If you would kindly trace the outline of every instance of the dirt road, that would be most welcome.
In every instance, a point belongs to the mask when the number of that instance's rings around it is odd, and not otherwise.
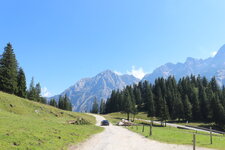
[[[130,131],[127,129],[122,127],[116,126],[110,124],[110,126],[106,126],[104,131],[94,136],[85,142],[79,145],[70,147],[69,150],[192,150],[192,146],[181,145],[171,144],[162,143],[157,141],[150,140],[140,135]],[[101,121],[105,119],[104,117],[97,115],[93,115],[95,116],[97,121],[97,125],[99,126]],[[196,150],[208,150],[210,149],[204,148],[196,148]]]

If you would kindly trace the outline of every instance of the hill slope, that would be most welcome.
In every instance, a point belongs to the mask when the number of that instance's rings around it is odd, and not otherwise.
[[[151,82],[152,83],[154,82],[156,78],[161,77],[167,78],[171,75],[175,76],[176,79],[179,79],[185,76],[192,75],[190,74],[197,75],[205,76],[209,79],[211,79],[214,75],[220,85],[224,85],[225,83],[225,45],[223,45],[219,50],[217,54],[213,57],[211,57],[207,59],[195,59],[190,57],[183,63],[179,63],[175,64],[169,63],[165,64],[154,70],[151,74],[147,74],[142,80],[147,80]]]
[[[38,149],[42,150],[59,149],[66,149],[69,144],[75,144],[82,141],[90,136],[90,135],[101,131],[102,129],[93,125],[95,123],[95,119],[91,116],[83,114],[72,112],[64,111],[47,105],[41,104],[24,99],[11,95],[1,92],[0,93],[0,144],[1,150],[16,149]],[[73,125],[68,123],[69,120],[77,120],[77,118],[82,118],[91,123],[90,124],[84,125]]]
[[[139,81],[140,80],[131,75],[119,75],[109,70],[100,73],[95,76],[96,77],[82,79],[79,81],[74,85],[70,87],[60,94],[64,96],[66,94],[70,99],[73,105],[73,111],[81,112],[90,111],[91,108],[95,97],[97,98],[99,105],[101,100],[102,99],[106,100],[110,95],[113,89],[123,89],[126,85],[130,85]],[[58,100],[59,96],[59,95],[52,97]]]

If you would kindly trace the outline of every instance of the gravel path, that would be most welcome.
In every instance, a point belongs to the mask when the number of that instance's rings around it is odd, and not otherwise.
[[[193,150],[192,146],[181,145],[171,144],[162,143],[160,142],[148,139],[138,134],[128,130],[128,129],[110,124],[110,126],[103,127],[106,129],[101,133],[95,135],[85,142],[79,145],[70,147],[69,150]],[[93,115],[95,116],[97,121],[97,125],[99,126],[101,121],[106,119],[104,117],[97,115]],[[196,148],[196,150],[209,150],[211,149],[203,148]]]

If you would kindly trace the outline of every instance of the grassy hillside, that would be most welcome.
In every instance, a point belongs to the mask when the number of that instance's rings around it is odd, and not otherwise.
[[[34,102],[11,95],[1,92],[0,93],[0,146],[1,150],[8,150],[19,149],[34,150],[38,149],[43,150],[67,149],[68,145],[72,144],[76,144],[86,139],[91,135],[99,132],[103,130],[103,129],[94,125],[95,121],[94,117],[84,114],[60,110],[56,108],[46,105]],[[79,125],[69,124],[68,121],[72,120],[76,120],[79,118],[83,118],[91,124],[83,125]]]

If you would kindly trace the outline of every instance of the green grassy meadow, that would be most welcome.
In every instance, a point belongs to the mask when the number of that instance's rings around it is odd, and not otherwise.
[[[185,130],[167,126],[168,127],[162,127],[159,125],[155,125],[152,127],[152,131],[153,135],[149,136],[150,131],[150,127],[149,126],[145,126],[145,128],[144,132],[142,132],[143,126],[138,126],[128,127],[128,129],[132,131],[142,135],[150,139],[162,142],[174,144],[191,145],[192,145],[193,136],[194,135],[192,134],[197,132],[190,130]],[[196,133],[201,133],[200,134],[196,134],[196,145],[200,147],[203,147],[216,149],[221,150],[225,150],[225,136],[221,137],[213,136],[213,142],[212,146],[210,143],[210,139],[209,135],[199,135],[202,134],[207,134],[203,132],[198,132]],[[104,115],[104,117],[114,124],[115,124],[123,118],[126,118],[126,114],[116,113],[112,113],[110,114]],[[147,115],[144,113],[140,113],[140,114],[136,116],[136,118],[148,120],[146,119]],[[143,121],[135,120],[135,123],[142,124],[150,124],[148,123]],[[140,118],[137,116],[141,116]]]
[[[149,136],[150,130],[149,126],[145,126],[145,129],[143,133],[142,130],[143,126],[139,126],[138,128],[136,127],[128,127],[128,129],[132,131],[140,134],[150,139],[167,143],[176,144],[188,145],[192,145],[193,135],[194,131],[189,130],[185,130],[172,127],[165,127],[153,126],[152,131],[153,135],[151,136]],[[200,147],[214,148],[220,150],[225,150],[225,136],[223,137],[221,137],[213,136],[213,143],[211,146],[210,141],[210,136],[196,134],[196,145]]]
[[[69,145],[76,144],[83,141],[89,137],[93,134],[101,132],[103,128],[95,126],[95,118],[91,116],[84,114],[66,111],[61,110],[50,106],[34,102],[11,95],[1,92],[0,93],[0,149],[3,150],[48,150],[67,149]],[[82,118],[89,122],[89,124],[83,125],[76,125],[67,123],[70,120],[75,120],[79,118]]]

